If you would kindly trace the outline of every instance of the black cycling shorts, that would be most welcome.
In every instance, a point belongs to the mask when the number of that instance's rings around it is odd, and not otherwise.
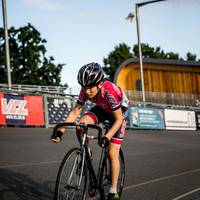
[[[88,111],[85,115],[86,115],[91,118],[94,122],[94,124],[98,124],[103,122],[108,120],[111,126],[114,124],[115,120],[112,114],[107,112],[103,109],[100,107],[96,105]],[[124,119],[122,124],[118,131],[115,133],[111,140],[112,143],[117,144],[122,144],[122,140],[123,142],[126,127],[127,121],[128,120]]]

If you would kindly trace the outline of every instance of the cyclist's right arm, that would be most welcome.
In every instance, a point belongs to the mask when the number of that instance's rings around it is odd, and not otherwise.
[[[76,103],[72,110],[69,113],[66,119],[65,118],[65,122],[75,122],[78,117],[80,114],[83,108],[83,105]],[[58,131],[51,136],[51,140],[56,143],[59,143],[61,140],[61,138],[63,134],[64,133],[66,128],[60,128]]]

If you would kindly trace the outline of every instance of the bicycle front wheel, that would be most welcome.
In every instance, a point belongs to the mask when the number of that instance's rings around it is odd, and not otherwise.
[[[83,152],[78,148],[72,148],[64,157],[59,169],[56,182],[55,193],[55,200],[85,200],[86,196],[87,178],[87,164],[84,157],[83,156]]]
[[[108,154],[107,153],[104,159],[103,165],[101,173],[100,185],[100,189],[101,199],[107,199],[107,195],[108,197],[111,181],[111,171],[110,162]],[[120,148],[119,156],[120,170],[118,180],[117,191],[120,197],[122,197],[121,196],[123,189],[125,177],[125,162],[122,150]]]

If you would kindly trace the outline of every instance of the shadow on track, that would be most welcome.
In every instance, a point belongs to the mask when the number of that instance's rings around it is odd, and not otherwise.
[[[0,172],[0,200],[27,200],[52,200],[53,198],[53,190],[54,189],[50,188],[50,185],[55,183],[52,182],[45,182],[40,184],[40,183],[34,181],[28,176],[21,173],[16,172],[6,169],[1,169]]]

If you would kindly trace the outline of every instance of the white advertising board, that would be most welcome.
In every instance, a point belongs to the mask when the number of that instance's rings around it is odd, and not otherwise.
[[[196,130],[196,123],[195,112],[193,111],[181,110],[165,109],[164,111],[165,117],[165,121],[166,129],[171,130]]]

